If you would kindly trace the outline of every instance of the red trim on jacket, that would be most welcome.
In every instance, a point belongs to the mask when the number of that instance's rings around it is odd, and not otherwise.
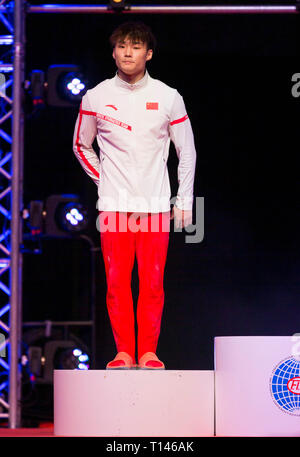
[[[188,115],[186,114],[185,116],[179,119],[175,120],[171,122],[170,121],[170,125],[172,125],[180,123],[186,120],[187,118],[188,120]]]
[[[99,179],[99,173],[90,163],[84,155],[84,154],[80,146],[80,142],[79,137],[80,130],[82,119],[82,114],[85,114],[89,112],[85,112],[82,110],[80,110],[80,114],[77,132],[76,138],[76,142],[77,150],[81,158],[85,164],[94,175]]]
[[[113,118],[110,116],[95,112],[83,110],[80,109],[80,113],[83,114],[88,115],[92,115],[98,118],[100,118],[107,121],[124,128],[130,131],[132,130],[132,127],[129,125],[123,122]]]
[[[95,112],[84,110],[81,109],[81,107],[79,112],[82,114],[89,115],[97,116],[96,115],[98,114]]]

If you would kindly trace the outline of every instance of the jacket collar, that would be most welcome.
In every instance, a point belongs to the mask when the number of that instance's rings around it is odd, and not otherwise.
[[[116,72],[116,74],[114,78],[116,86],[124,89],[130,91],[137,90],[145,86],[146,86],[147,82],[148,82],[149,76],[147,69],[146,70],[144,76],[140,80],[133,84],[131,84],[125,81],[119,77],[118,72]]]

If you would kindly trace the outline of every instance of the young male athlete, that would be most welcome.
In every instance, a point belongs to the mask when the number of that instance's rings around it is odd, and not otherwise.
[[[138,367],[144,369],[164,369],[166,365],[155,355],[160,331],[164,299],[163,279],[169,240],[170,219],[174,219],[175,227],[182,228],[192,223],[193,188],[195,171],[196,155],[192,130],[183,99],[177,90],[150,76],[145,65],[152,57],[155,46],[155,39],[149,27],[140,22],[122,23],[112,34],[110,40],[117,69],[116,75],[112,79],[107,79],[88,91],[83,97],[75,127],[73,145],[74,152],[85,171],[94,181],[98,187],[101,246],[105,267],[107,287],[106,302],[117,350],[115,358],[107,364],[106,369],[128,369],[136,367],[134,314],[131,287],[132,271],[136,254],[138,267],[139,285],[139,294],[137,306],[138,346]],[[178,158],[178,189],[175,204],[170,215],[170,186],[167,165],[170,141],[174,143]],[[99,147],[99,158],[92,146],[96,136]]]

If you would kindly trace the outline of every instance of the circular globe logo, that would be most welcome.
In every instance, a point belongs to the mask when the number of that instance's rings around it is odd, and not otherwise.
[[[281,361],[273,370],[270,380],[270,389],[273,400],[278,407],[283,411],[294,416],[300,416],[300,362],[293,357],[289,357]]]

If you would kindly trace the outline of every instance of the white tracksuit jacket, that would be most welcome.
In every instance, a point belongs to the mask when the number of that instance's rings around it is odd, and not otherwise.
[[[174,143],[179,161],[178,170],[178,179],[179,185],[175,203],[178,208],[191,210],[193,203],[193,190],[196,160],[196,154],[192,129],[185,107],[183,99],[177,90],[150,76],[146,69],[144,77],[135,84],[130,84],[120,78],[117,73],[113,78],[105,80],[86,92],[82,100],[74,131],[73,148],[75,154],[85,171],[94,181],[98,187],[98,211],[146,212],[155,213],[170,210],[170,185],[167,164],[171,139]],[[96,136],[100,151],[98,156],[92,146]]]

